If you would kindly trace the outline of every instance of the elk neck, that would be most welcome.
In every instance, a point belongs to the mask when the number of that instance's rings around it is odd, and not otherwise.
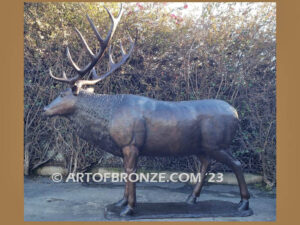
[[[77,97],[76,106],[74,113],[67,116],[71,121],[80,136],[84,139],[102,147],[106,147],[112,145],[109,133],[109,129],[108,127],[112,117],[113,112],[118,108],[122,101],[124,96],[122,95],[109,95],[95,94],[83,92],[80,92]]]

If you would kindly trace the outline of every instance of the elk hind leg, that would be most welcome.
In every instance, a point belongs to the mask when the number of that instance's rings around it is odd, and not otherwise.
[[[197,199],[200,195],[203,185],[204,184],[206,175],[207,169],[209,165],[210,161],[209,157],[205,154],[199,154],[198,157],[201,163],[200,170],[200,180],[198,180],[193,190],[192,194],[189,195],[186,201],[189,204],[195,204]]]
[[[234,158],[230,152],[223,150],[217,150],[213,151],[210,151],[209,154],[211,157],[220,162],[225,164],[230,167],[233,171],[237,179],[240,191],[241,199],[240,203],[239,204],[239,210],[248,210],[249,208],[249,201],[250,195],[248,191],[247,185],[242,171],[242,167],[240,161]]]

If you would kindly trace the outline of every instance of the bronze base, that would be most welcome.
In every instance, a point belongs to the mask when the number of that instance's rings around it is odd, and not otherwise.
[[[137,203],[135,210],[133,215],[124,217],[120,215],[122,207],[118,207],[113,204],[106,206],[105,211],[105,218],[109,220],[126,220],[149,219],[188,218],[197,218],[220,217],[244,217],[253,215],[253,211],[250,209],[242,211],[238,211],[238,204],[230,202],[225,201],[213,200],[207,201],[200,201],[193,205],[185,203],[179,202],[157,203]]]

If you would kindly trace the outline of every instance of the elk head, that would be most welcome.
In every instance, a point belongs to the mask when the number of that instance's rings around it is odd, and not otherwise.
[[[111,22],[111,27],[106,37],[107,38],[102,38],[90,17],[86,15],[89,22],[101,47],[95,55],[91,49],[90,49],[86,41],[80,31],[76,27],[75,30],[81,40],[91,59],[91,61],[85,67],[81,68],[74,62],[72,58],[68,46],[66,50],[66,54],[70,64],[77,74],[75,77],[69,78],[67,77],[64,71],[62,78],[57,77],[53,75],[51,69],[49,69],[49,73],[52,78],[57,81],[69,84],[70,88],[60,93],[60,95],[48,105],[49,106],[44,107],[44,115],[50,116],[59,115],[66,115],[71,113],[76,110],[76,102],[80,91],[87,92],[94,91],[90,88],[86,89],[83,88],[87,85],[94,85],[108,76],[112,73],[127,61],[131,54],[133,50],[136,40],[136,38],[134,42],[129,35],[131,45],[128,53],[126,53],[120,41],[120,47],[122,56],[121,60],[117,63],[113,62],[111,46],[109,45],[118,24],[123,13],[122,3],[117,17],[115,18],[106,7],[105,8],[110,18]],[[98,61],[102,58],[108,46],[109,46],[109,60],[108,70],[104,75],[98,76],[94,67]],[[92,80],[82,80],[83,76],[91,72],[92,74]]]

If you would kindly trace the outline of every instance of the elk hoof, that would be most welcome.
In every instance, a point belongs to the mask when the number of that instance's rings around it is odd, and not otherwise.
[[[249,210],[249,201],[247,200],[243,199],[239,202],[238,207],[238,211],[242,211]]]
[[[114,205],[118,207],[122,207],[126,205],[127,205],[128,202],[126,198],[124,196],[123,198],[114,204]]]
[[[133,215],[134,211],[133,208],[128,205],[126,205],[126,207],[121,211],[120,216],[129,216]]]
[[[195,204],[197,199],[197,197],[196,197],[192,194],[190,194],[186,200],[186,203],[191,204]]]

